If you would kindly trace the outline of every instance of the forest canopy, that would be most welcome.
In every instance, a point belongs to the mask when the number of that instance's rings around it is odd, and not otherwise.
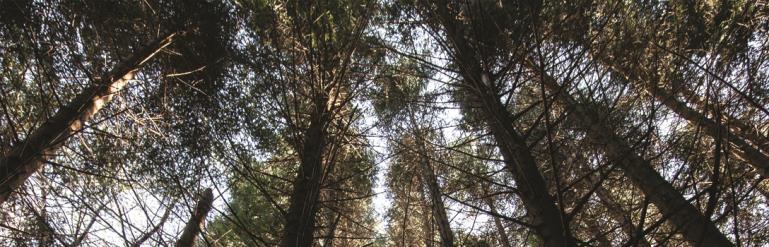
[[[762,0],[668,0],[331,0],[309,1],[271,0],[0,0],[0,246],[655,246],[769,246],[769,2]]]

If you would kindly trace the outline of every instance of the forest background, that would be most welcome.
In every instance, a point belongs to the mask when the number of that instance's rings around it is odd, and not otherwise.
[[[605,0],[333,0],[311,1],[263,0],[126,0],[122,1],[0,0],[0,175],[0,246],[671,246],[769,246],[769,43],[769,7],[765,0]]]

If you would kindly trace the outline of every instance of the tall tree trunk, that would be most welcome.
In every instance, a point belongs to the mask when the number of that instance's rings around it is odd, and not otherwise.
[[[426,193],[422,187],[425,182],[422,176],[417,176],[419,183],[419,191],[420,201],[419,201],[422,213],[421,212],[422,224],[422,229],[424,241],[426,247],[431,247],[435,246],[435,242],[433,232],[433,222],[431,219],[431,215],[427,212],[431,212],[431,208],[428,204],[428,200],[426,197]]]
[[[438,227],[439,233],[441,240],[441,246],[448,247],[454,246],[454,237],[450,225],[444,204],[442,200],[442,194],[430,157],[427,150],[425,140],[422,139],[425,135],[418,126],[412,113],[410,116],[411,123],[414,130],[414,135],[418,159],[422,176],[421,183],[428,190],[431,204],[431,210],[433,214],[433,218]]]
[[[604,109],[596,109],[583,105],[578,104],[556,81],[552,76],[543,71],[530,60],[524,60],[523,65],[529,69],[535,71],[548,90],[555,94],[557,101],[570,110],[574,125],[586,130],[588,137],[598,145],[602,146],[608,159],[618,162],[619,166],[636,186],[641,189],[651,202],[655,204],[669,222],[679,230],[687,241],[696,246],[734,246],[731,242],[720,232],[713,222],[702,214],[697,208],[692,205],[667,181],[656,172],[649,162],[636,153],[634,149],[619,136],[614,129],[600,120],[606,118],[598,112],[609,112]]]
[[[203,191],[191,216],[185,226],[182,234],[176,244],[177,247],[192,247],[201,231],[201,230],[204,225],[206,216],[212,207],[213,201],[213,194],[211,188],[208,188],[204,191]]]
[[[442,246],[447,247],[454,246],[453,234],[451,230],[450,225],[442,198],[442,194],[439,186],[437,182],[437,178],[430,161],[423,149],[423,142],[419,139],[417,143],[420,154],[419,160],[423,176],[423,185],[428,189],[434,221],[436,221],[441,239]]]
[[[176,33],[169,33],[158,38],[136,52],[130,57],[120,62],[109,72],[103,75],[96,84],[84,90],[66,105],[61,107],[54,116],[48,119],[28,136],[25,141],[12,147],[0,160],[0,206],[6,201],[14,191],[24,184],[28,177],[41,168],[46,160],[50,159],[58,148],[63,145],[68,138],[81,129],[88,120],[111,100],[114,94],[121,90],[128,82],[134,78],[134,73],[146,62],[171,43]]]
[[[724,138],[738,148],[733,150],[736,155],[752,165],[764,176],[769,176],[769,157],[754,147],[740,135],[735,133],[729,129],[696,110],[688,106],[683,102],[678,100],[672,93],[649,82],[644,82],[640,77],[632,76],[631,74],[623,73],[627,80],[635,80],[639,82],[633,85],[642,88],[678,115],[695,125],[701,125],[706,131],[706,133],[714,139],[728,137]],[[753,144],[760,144],[761,141],[759,137],[753,136]]]
[[[756,127],[751,127],[751,125],[739,119],[733,117],[724,112],[720,112],[722,117],[722,122],[737,128],[736,129],[728,128],[731,130],[730,135],[733,136],[740,136],[749,141],[765,154],[769,154],[769,138],[765,135],[759,132]],[[708,104],[702,99],[695,92],[688,88],[686,82],[683,82],[672,85],[676,85],[674,90],[681,92],[685,99],[694,105],[699,108],[698,112],[704,112],[708,111],[715,112],[720,110],[713,106]],[[667,93],[670,95],[675,95],[675,93]]]
[[[567,229],[564,215],[555,203],[554,198],[549,194],[545,180],[539,171],[536,162],[524,140],[513,128],[513,120],[498,98],[487,94],[483,99],[476,99],[483,101],[487,124],[491,126],[492,133],[496,140],[506,164],[506,169],[511,172],[516,181],[521,198],[530,216],[532,224],[536,226],[535,230],[542,239],[545,246],[576,246],[576,242]]]
[[[492,216],[497,232],[499,236],[499,240],[503,247],[513,247],[509,239],[507,232],[501,219],[494,215],[498,215],[498,213],[493,196],[489,196],[488,188],[484,185],[482,188],[484,199],[483,199],[489,208],[489,210],[493,215]]]
[[[463,89],[471,96],[472,100],[481,104],[482,115],[486,124],[490,128],[505,161],[505,167],[513,176],[516,182],[519,194],[527,211],[531,223],[534,227],[534,232],[543,240],[543,246],[576,246],[576,241],[568,230],[563,211],[555,204],[555,200],[549,193],[546,183],[526,142],[513,127],[513,118],[499,98],[488,85],[490,76],[481,67],[480,61],[474,56],[471,47],[461,31],[463,29],[449,12],[445,1],[435,5],[439,20],[445,28],[448,43],[453,47],[454,59],[463,78]]]
[[[289,209],[286,216],[286,224],[282,241],[281,246],[288,247],[308,247],[312,245],[314,239],[313,235],[315,226],[315,215],[318,209],[318,201],[323,173],[324,154],[327,140],[327,126],[329,122],[329,114],[327,110],[328,96],[321,94],[315,96],[315,112],[312,117],[310,124],[304,135],[303,146],[300,152],[301,158],[300,168],[294,181],[294,190],[291,196]]]

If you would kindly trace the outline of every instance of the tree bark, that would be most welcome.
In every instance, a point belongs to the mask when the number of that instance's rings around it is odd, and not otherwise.
[[[329,114],[327,110],[328,96],[320,95],[315,95],[315,112],[305,133],[304,137],[302,150],[300,151],[301,159],[300,169],[294,182],[294,190],[291,196],[289,209],[286,216],[286,224],[282,241],[281,246],[288,247],[311,247],[314,240],[315,216],[318,209],[318,201],[323,173],[323,166],[324,154],[327,138],[327,127],[329,120]]]
[[[606,118],[598,112],[609,112],[605,109],[597,109],[578,104],[565,89],[561,88],[553,77],[544,72],[530,60],[521,61],[525,67],[537,73],[547,89],[556,95],[556,100],[571,111],[572,124],[587,131],[587,136],[603,149],[608,159],[617,162],[619,166],[636,186],[641,189],[651,202],[655,204],[669,222],[679,230],[687,241],[696,246],[734,246],[731,242],[720,232],[713,222],[702,214],[697,208],[692,205],[667,181],[653,168],[649,162],[636,153],[634,149],[619,136],[614,129],[599,120]]]
[[[487,94],[484,101],[484,107],[487,119],[487,124],[491,126],[493,135],[497,142],[506,164],[506,168],[516,180],[517,188],[530,216],[532,224],[536,226],[535,230],[543,240],[545,246],[576,246],[576,242],[567,229],[564,215],[555,203],[554,199],[549,193],[545,180],[539,171],[535,160],[522,137],[513,129],[513,122],[509,114],[496,97],[491,100],[493,96]]]
[[[120,62],[109,72],[102,76],[96,84],[84,90],[66,105],[61,107],[54,116],[48,119],[28,136],[23,142],[12,147],[0,160],[0,206],[35,172],[41,168],[46,160],[52,158],[56,150],[63,145],[68,138],[80,130],[88,120],[103,107],[112,100],[113,95],[122,89],[128,82],[134,78],[134,73],[146,62],[171,43],[176,33],[169,33],[158,38],[136,52],[130,57]]]
[[[201,230],[205,223],[205,219],[212,207],[213,201],[213,194],[211,188],[208,188],[202,192],[195,208],[190,218],[186,224],[184,228],[183,232],[176,244],[177,247],[192,247],[201,231]]]

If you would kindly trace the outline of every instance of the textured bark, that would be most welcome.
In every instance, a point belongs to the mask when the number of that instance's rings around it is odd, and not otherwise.
[[[201,230],[204,225],[206,216],[212,208],[213,200],[213,194],[211,188],[207,188],[200,196],[200,197],[193,212],[185,226],[183,232],[179,238],[176,244],[177,247],[192,247],[201,231]]]
[[[513,176],[516,182],[519,194],[528,213],[529,221],[534,227],[534,232],[543,240],[543,246],[576,246],[576,241],[568,230],[564,215],[547,189],[547,185],[526,142],[514,128],[512,117],[493,90],[484,82],[484,78],[489,78],[488,73],[482,70],[480,62],[473,54],[472,50],[462,32],[462,28],[449,12],[445,2],[436,4],[439,20],[444,27],[448,42],[453,48],[454,59],[460,70],[460,74],[463,78],[463,89],[471,96],[472,100],[479,103],[485,123],[490,128],[505,161],[506,168]]]
[[[571,111],[572,124],[587,131],[587,136],[598,145],[602,147],[608,159],[618,162],[619,166],[630,179],[657,207],[673,226],[680,231],[686,240],[696,246],[734,246],[731,242],[720,232],[713,222],[702,214],[697,208],[692,205],[667,181],[652,167],[648,160],[644,159],[608,125],[599,120],[606,118],[598,112],[610,112],[605,109],[597,109],[578,104],[567,92],[560,87],[554,78],[543,71],[532,62],[527,60],[522,62],[527,68],[536,72],[540,77],[548,90],[556,94],[557,101]]]
[[[318,95],[315,100],[315,112],[305,133],[301,151],[300,152],[301,157],[300,168],[294,183],[294,189],[290,199],[290,205],[286,217],[286,224],[282,241],[281,246],[288,247],[305,247],[312,246],[314,239],[313,235],[315,226],[315,215],[318,209],[318,201],[323,173],[323,163],[324,155],[327,139],[327,127],[329,120],[327,109],[328,96]]]
[[[102,76],[96,84],[86,89],[75,97],[72,101],[58,110],[55,115],[48,119],[28,136],[23,142],[12,147],[0,160],[0,206],[9,198],[11,194],[23,184],[31,175],[42,167],[45,161],[51,158],[56,150],[71,136],[80,130],[91,117],[113,99],[113,95],[119,91],[134,77],[134,73],[146,62],[153,57],[161,50],[172,42],[175,33],[169,33],[153,41],[137,51],[130,57],[120,62],[109,72]]]

